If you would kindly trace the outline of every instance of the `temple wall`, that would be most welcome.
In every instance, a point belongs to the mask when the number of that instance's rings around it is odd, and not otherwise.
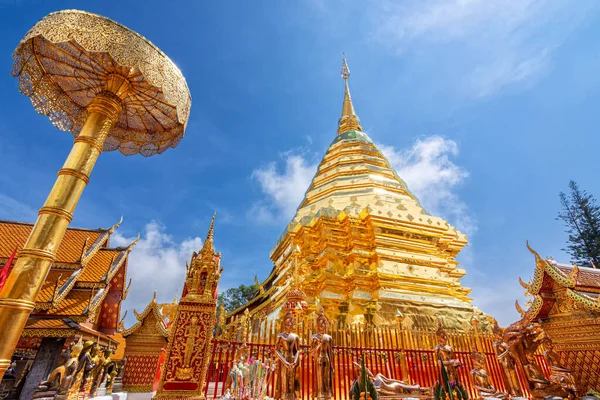
[[[554,344],[554,349],[561,357],[561,362],[572,371],[578,387],[586,393],[589,388],[600,392],[600,319],[585,312],[577,313],[556,314],[541,323],[543,328]]]
[[[126,344],[125,355],[127,362],[124,372],[123,379],[123,391],[136,393],[153,392],[156,380],[157,372],[162,351],[166,344],[166,339],[160,336],[140,335],[134,334],[126,338]]]

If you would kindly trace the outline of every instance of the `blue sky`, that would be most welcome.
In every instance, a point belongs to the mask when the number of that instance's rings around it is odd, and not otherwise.
[[[144,308],[156,287],[160,301],[170,301],[181,289],[185,260],[200,246],[214,209],[217,213],[215,246],[223,253],[223,288],[251,282],[254,274],[264,279],[272,267],[268,253],[294,212],[324,151],[335,136],[342,100],[341,53],[346,52],[352,74],[351,91],[363,128],[380,147],[430,212],[441,215],[470,235],[470,245],[459,257],[468,272],[462,284],[473,288],[474,303],[506,324],[517,318],[513,303],[523,295],[517,277],[529,278],[535,262],[524,246],[527,238],[540,254],[568,262],[562,250],[566,237],[561,223],[554,220],[559,209],[558,194],[573,179],[600,197],[596,163],[600,142],[598,105],[600,101],[600,22],[597,1],[548,0],[348,1],[305,0],[291,1],[160,2],[54,1],[0,0],[0,122],[0,219],[33,220],[73,142],[70,134],[56,130],[44,116],[37,115],[10,75],[12,52],[28,29],[49,12],[72,7],[108,16],[149,38],[176,62],[186,77],[194,100],[187,132],[179,147],[152,158],[126,157],[114,152],[102,155],[76,211],[73,225],[94,228],[114,224],[122,214],[125,219],[113,244],[127,243],[140,231],[143,238],[131,255],[129,274],[135,279],[126,307]]]

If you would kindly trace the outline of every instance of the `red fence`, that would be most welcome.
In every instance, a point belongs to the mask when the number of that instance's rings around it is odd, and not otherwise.
[[[389,335],[387,340],[374,340],[370,342],[385,344],[381,347],[369,347],[369,340],[357,340],[358,346],[335,346],[333,362],[335,370],[334,381],[334,399],[349,399],[348,395],[352,383],[358,374],[352,363],[359,362],[359,357],[364,357],[365,365],[373,374],[381,373],[387,377],[428,388],[432,387],[439,378],[440,370],[434,354],[431,332],[398,331],[390,329],[381,331],[375,338],[381,339],[381,335]],[[492,347],[493,340],[491,336],[483,334],[479,335],[457,334],[451,336],[450,344],[455,348],[455,355],[463,364],[458,370],[459,380],[467,389],[471,398],[479,398],[473,386],[470,372],[473,368],[470,348],[476,345],[479,351],[485,355],[487,363],[487,371],[496,389],[505,391],[506,387],[503,381],[501,368],[497,360]],[[212,357],[210,362],[205,395],[209,399],[216,399],[225,394],[227,378],[235,354],[241,343],[214,339],[212,343]],[[301,348],[302,352],[298,368],[300,369],[300,395],[302,400],[312,399],[313,373],[313,363],[309,354],[309,346],[304,344]],[[273,344],[271,338],[267,338],[258,343],[247,343],[250,353],[253,359],[273,359]],[[394,335],[404,335],[406,350],[402,350],[400,346],[394,345],[399,341],[390,339]],[[271,375],[267,395],[274,397],[274,375]],[[526,397],[530,397],[521,371],[518,372]],[[544,358],[540,355],[537,360],[547,375],[548,371]],[[424,344],[432,345],[428,348],[423,348]],[[402,371],[405,364],[407,371]]]

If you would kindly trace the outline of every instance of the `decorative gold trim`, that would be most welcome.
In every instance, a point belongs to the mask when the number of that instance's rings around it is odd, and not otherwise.
[[[38,210],[38,215],[48,214],[50,215],[54,215],[62,218],[66,220],[70,223],[71,222],[73,217],[72,213],[69,212],[63,209],[58,207],[48,206],[44,206]]]
[[[72,176],[79,179],[83,181],[86,185],[89,184],[89,176],[81,172],[71,168],[61,168],[58,173],[58,176],[63,175],[67,175]]]

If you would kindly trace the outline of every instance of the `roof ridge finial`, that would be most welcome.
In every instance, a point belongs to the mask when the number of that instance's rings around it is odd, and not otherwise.
[[[341,74],[345,84],[345,91],[343,103],[342,115],[339,121],[338,128],[338,135],[352,130],[362,131],[359,119],[355,112],[349,90],[348,80],[350,76],[350,72],[345,55],[343,52],[343,61]]]

